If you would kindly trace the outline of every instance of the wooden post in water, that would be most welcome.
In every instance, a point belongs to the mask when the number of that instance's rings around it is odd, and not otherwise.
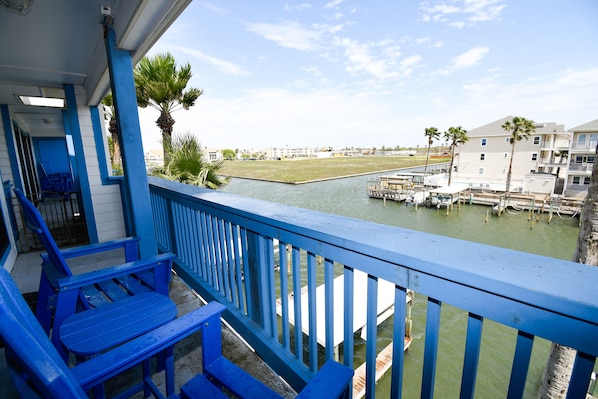
[[[489,219],[489,214],[490,210],[488,209],[486,213],[485,222],[486,223],[488,223]]]
[[[528,221],[531,221],[533,215],[535,202],[532,201],[534,200],[530,200],[529,210],[528,217]]]
[[[552,201],[550,202],[549,211],[548,223],[549,225],[551,221],[553,216],[553,205]]]

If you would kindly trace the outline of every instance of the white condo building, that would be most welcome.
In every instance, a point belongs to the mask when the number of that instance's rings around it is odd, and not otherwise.
[[[507,121],[511,121],[514,117],[508,116],[501,119],[468,131],[469,141],[461,146],[457,147],[453,173],[453,182],[475,188],[504,191],[506,187],[506,180],[511,154],[512,147],[509,142],[510,134],[501,127]],[[515,144],[515,150],[513,158],[510,192],[527,192],[525,185],[534,179],[528,175],[541,173],[554,174],[561,165],[563,166],[562,174],[565,174],[566,164],[561,154],[566,153],[569,147],[569,134],[564,131],[564,125],[551,122],[535,123],[535,131],[528,140],[523,139]]]
[[[565,187],[567,196],[576,196],[585,195],[590,182],[598,140],[598,119],[571,129],[572,137],[570,142],[569,155],[569,163],[567,171]]]

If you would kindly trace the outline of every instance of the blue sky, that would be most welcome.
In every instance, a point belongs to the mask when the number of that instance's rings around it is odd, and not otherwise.
[[[598,23],[598,0],[549,1],[537,0],[433,0],[425,1],[337,0],[317,2],[293,2],[233,0],[216,2],[194,0],[148,54],[171,52],[179,64],[190,62],[194,76],[189,85],[205,90],[193,108],[174,112],[174,132],[190,132],[197,135],[203,145],[210,148],[259,149],[270,147],[366,147],[425,146],[424,129],[433,125],[441,131],[459,125],[469,130],[511,114],[537,121],[562,123],[568,129],[598,118]],[[156,110],[143,109],[140,114],[145,149],[160,148],[160,133],[154,122],[159,116]]]

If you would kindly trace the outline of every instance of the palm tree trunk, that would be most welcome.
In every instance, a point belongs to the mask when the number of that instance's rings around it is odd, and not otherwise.
[[[431,143],[429,140],[429,145],[428,145],[426,161],[424,171],[424,183],[425,185],[425,180],[428,164],[430,151]]]
[[[449,169],[448,186],[450,186],[451,182],[453,168],[454,158],[455,145],[451,146],[451,159]]]
[[[514,142],[512,145],[512,149],[510,157],[509,164],[506,181],[506,188],[505,192],[508,194],[510,191],[511,180],[512,172],[512,167],[514,151]]]
[[[120,140],[117,123],[115,118],[111,116],[108,129],[111,134],[113,146],[112,163],[119,168],[122,163],[121,153],[120,148]]]
[[[171,115],[167,112],[163,110],[160,115],[160,116],[156,121],[157,126],[161,129],[162,135],[163,154],[164,160],[164,166],[168,165],[169,159],[169,152],[172,145],[172,136],[173,126],[175,122]]]
[[[551,351],[539,390],[538,399],[564,399],[566,395],[575,357],[576,351],[567,347],[553,343],[551,349]]]
[[[594,266],[598,266],[598,162],[594,162],[591,179],[585,203],[580,216],[581,229],[578,237],[576,249],[572,261]],[[575,352],[573,349],[553,344],[550,357],[545,370],[538,396],[539,399],[546,399],[565,398],[568,385],[573,366]],[[598,147],[596,153],[598,155]]]

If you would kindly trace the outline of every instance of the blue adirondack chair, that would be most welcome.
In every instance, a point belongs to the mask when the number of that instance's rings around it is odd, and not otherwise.
[[[59,250],[39,211],[19,190],[15,189],[15,194],[20,204],[28,228],[38,235],[47,252],[42,257],[42,267],[36,312],[38,321],[65,360],[69,353],[74,353],[81,358],[93,355],[157,327],[175,318],[177,313],[176,304],[168,297],[173,255],[164,254],[138,261],[137,238],[128,238],[97,244],[82,246],[63,251]],[[74,276],[67,263],[66,259],[98,253],[123,247],[125,254],[125,264]],[[90,310],[94,318],[73,316],[77,311]],[[103,335],[93,333],[83,346],[81,336],[93,331],[103,331]],[[118,329],[110,319],[122,318]],[[131,309],[138,309],[132,315],[128,314]]]
[[[41,188],[43,192],[47,193],[47,192],[63,194],[73,192],[73,182],[71,173],[63,173],[54,172],[50,164],[46,162],[39,162],[38,166]]]
[[[21,397],[26,398],[86,398],[86,392],[163,351],[167,352],[166,397],[149,378],[130,382],[130,386],[117,397],[124,398],[141,391],[159,398],[215,398],[224,399],[228,397],[221,391],[231,392],[243,399],[281,399],[283,398],[222,356],[220,314],[226,307],[216,302],[210,303],[118,347],[103,353],[70,369],[50,341],[30,310],[7,271],[0,266],[0,336],[5,345],[6,361],[12,378]],[[314,398],[330,399],[348,398],[353,372],[350,368],[329,360],[297,397],[301,399]],[[173,351],[168,349],[185,337],[202,329],[202,366],[204,374],[197,375],[182,387],[178,396],[174,392],[174,364]],[[91,311],[83,311],[82,316]]]

